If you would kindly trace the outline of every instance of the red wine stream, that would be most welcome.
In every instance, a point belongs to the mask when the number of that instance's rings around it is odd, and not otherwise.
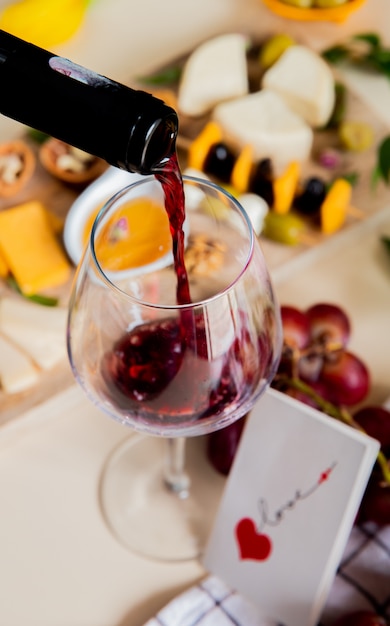
[[[184,260],[184,237],[185,203],[183,182],[176,154],[175,152],[166,163],[163,170],[155,174],[155,176],[162,186],[165,198],[165,208],[169,219],[175,271],[177,278],[177,304],[181,305],[191,303],[189,284],[187,273]]]
[[[226,407],[245,397],[257,383],[258,377],[262,375],[270,355],[270,343],[258,336],[258,346],[254,345],[246,324],[246,316],[241,312],[236,324],[236,337],[223,355],[210,360],[209,329],[205,327],[205,316],[184,305],[191,304],[190,288],[184,258],[185,242],[184,237],[185,204],[183,182],[175,153],[155,176],[163,187],[166,210],[169,218],[177,286],[176,296],[178,305],[183,305],[179,318],[169,317],[152,322],[145,322],[122,336],[105,356],[103,363],[103,376],[109,391],[110,397],[124,412],[134,411],[136,418],[142,414],[142,418],[160,423],[160,416],[173,423],[183,420],[199,419],[222,413]],[[262,368],[258,363],[260,357],[262,361]]]

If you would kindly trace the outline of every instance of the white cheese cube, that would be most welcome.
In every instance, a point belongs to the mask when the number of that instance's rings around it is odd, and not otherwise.
[[[315,52],[305,46],[295,45],[288,48],[270,69],[266,71],[262,79],[262,87],[273,91],[283,98],[286,103],[295,113],[299,115],[313,128],[324,126],[329,119],[333,111],[335,100],[335,81],[329,65]]]
[[[66,360],[67,356],[65,333],[59,335],[49,330],[41,330],[18,324],[7,323],[6,325],[1,327],[1,332],[18,347],[30,356],[33,361],[43,370],[48,370],[61,362]]]
[[[254,147],[254,161],[266,158],[271,158],[276,173],[282,173],[291,161],[298,161],[303,162],[309,158],[313,141],[313,132],[309,125],[300,117],[294,113],[276,93],[267,90],[260,91],[219,105],[214,109],[213,118],[221,127],[227,142],[239,150],[249,143]]]
[[[211,110],[217,103],[241,96],[249,92],[248,77],[246,57],[247,37],[241,34],[234,33],[221,35],[209,40],[197,47],[187,60],[179,85],[178,98],[178,108],[181,113],[190,116],[200,116]]]
[[[39,373],[37,369],[25,354],[0,335],[0,378],[2,389],[7,393],[11,394],[21,392],[33,386],[38,381]]]
[[[31,328],[51,331],[63,335],[66,333],[67,309],[62,307],[46,307],[29,301],[22,298],[2,297],[0,300],[0,329],[8,323],[25,325]]]
[[[41,369],[47,370],[67,358],[66,343],[66,331],[67,309],[59,307],[47,307],[30,302],[21,298],[2,297],[0,301],[0,332],[32,359]]]

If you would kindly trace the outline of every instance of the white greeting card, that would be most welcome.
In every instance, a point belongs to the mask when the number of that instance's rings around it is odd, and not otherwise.
[[[377,441],[273,389],[268,389],[256,405],[247,422],[233,466],[230,473],[204,559],[204,564],[209,571],[218,576],[257,605],[262,615],[278,620],[287,626],[314,626],[318,620],[340,561],[379,448]]]

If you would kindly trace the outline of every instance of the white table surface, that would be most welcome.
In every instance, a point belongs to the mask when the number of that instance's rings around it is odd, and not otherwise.
[[[8,626],[140,626],[171,598],[204,575],[204,571],[197,561],[175,564],[164,564],[141,558],[126,550],[113,536],[104,523],[99,506],[98,490],[100,475],[106,458],[121,440],[131,434],[99,412],[84,396],[78,387],[74,386],[3,429],[0,438],[0,625]]]
[[[0,441],[0,626],[140,626],[171,598],[206,574],[198,562],[168,565],[145,560],[130,553],[115,540],[107,529],[100,514],[97,491],[99,478],[104,460],[112,449],[127,433],[92,406],[75,386],[1,430]],[[130,0],[96,0],[90,9],[84,26],[74,38],[58,51],[70,58],[102,73],[123,81],[135,74],[144,72],[188,50],[202,40],[219,32],[241,29],[263,34],[275,28],[286,29],[285,22],[269,15],[256,0],[199,0],[195,3],[181,0],[145,0],[135,3]],[[367,5],[342,28],[328,25],[293,28],[319,45],[326,40],[330,42],[351,31],[373,30],[390,23],[390,3],[386,0],[368,0]],[[315,297],[317,285],[314,272],[306,282],[296,291],[292,283],[279,292],[296,299]],[[0,121],[0,136],[2,140],[18,132],[15,125],[2,117]],[[390,349],[388,345],[382,355],[388,371]],[[327,282],[327,295],[337,294]],[[358,314],[357,333],[363,316]],[[387,385],[383,375],[380,384]]]

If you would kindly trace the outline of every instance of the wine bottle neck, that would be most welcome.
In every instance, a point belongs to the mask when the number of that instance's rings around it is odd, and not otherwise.
[[[146,174],[160,168],[162,163],[174,152],[178,126],[177,113],[162,101],[143,91],[135,90],[31,44],[0,30],[0,113],[101,158],[113,165],[127,170]]]

